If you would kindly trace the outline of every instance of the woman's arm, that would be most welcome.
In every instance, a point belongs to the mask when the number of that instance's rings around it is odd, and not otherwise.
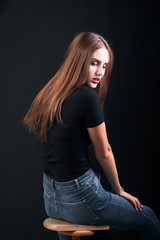
[[[93,144],[96,157],[100,164],[113,190],[116,194],[119,194],[122,192],[121,197],[122,196],[132,202],[136,210],[141,210],[142,206],[137,198],[124,191],[123,192],[119,181],[118,174],[116,166],[115,161],[110,144],[109,144],[107,136],[105,123],[103,121],[103,123],[99,125],[96,127],[91,128],[87,128],[88,130],[89,135]]]

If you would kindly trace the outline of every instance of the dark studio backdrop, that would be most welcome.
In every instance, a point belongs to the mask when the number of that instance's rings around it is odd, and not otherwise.
[[[36,95],[57,71],[63,60],[64,55],[69,44],[75,35],[83,31],[92,31],[100,34],[107,39],[114,53],[114,65],[110,84],[104,106],[108,136],[116,161],[121,184],[126,190],[139,198],[141,202],[153,208],[156,213],[160,218],[159,203],[160,199],[159,190],[159,162],[158,115],[158,83],[159,69],[157,55],[157,40],[158,32],[157,19],[158,5],[153,1],[138,0],[122,1],[115,0],[93,1],[69,1],[61,0],[57,1],[51,0],[40,1],[14,0],[0,0],[0,111],[1,115],[0,122],[0,238],[7,240],[12,238],[17,240],[40,239],[58,239],[56,233],[43,228],[42,223],[46,216],[43,203],[43,188],[42,183],[43,161],[43,154],[40,140],[36,136],[29,134],[25,128],[21,126],[21,122]],[[131,232],[105,231],[106,239],[139,239],[135,232]],[[92,148],[89,153],[93,163],[102,175],[102,183],[106,189],[110,189],[107,181],[94,156]],[[100,239],[104,232],[99,232],[94,236],[87,239]]]

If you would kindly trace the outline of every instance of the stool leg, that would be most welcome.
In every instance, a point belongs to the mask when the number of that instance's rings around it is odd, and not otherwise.
[[[72,236],[72,240],[80,240],[80,236]]]

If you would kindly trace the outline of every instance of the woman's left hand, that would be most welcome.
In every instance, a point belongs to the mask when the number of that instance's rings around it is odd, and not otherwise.
[[[121,196],[125,198],[132,203],[137,211],[139,211],[137,210],[141,211],[143,207],[139,200],[139,199],[124,191],[122,191]]]

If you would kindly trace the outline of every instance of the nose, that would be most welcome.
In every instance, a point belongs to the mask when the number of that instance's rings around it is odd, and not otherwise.
[[[104,70],[102,66],[99,66],[97,69],[96,75],[97,74],[99,76],[103,76],[104,74]]]

